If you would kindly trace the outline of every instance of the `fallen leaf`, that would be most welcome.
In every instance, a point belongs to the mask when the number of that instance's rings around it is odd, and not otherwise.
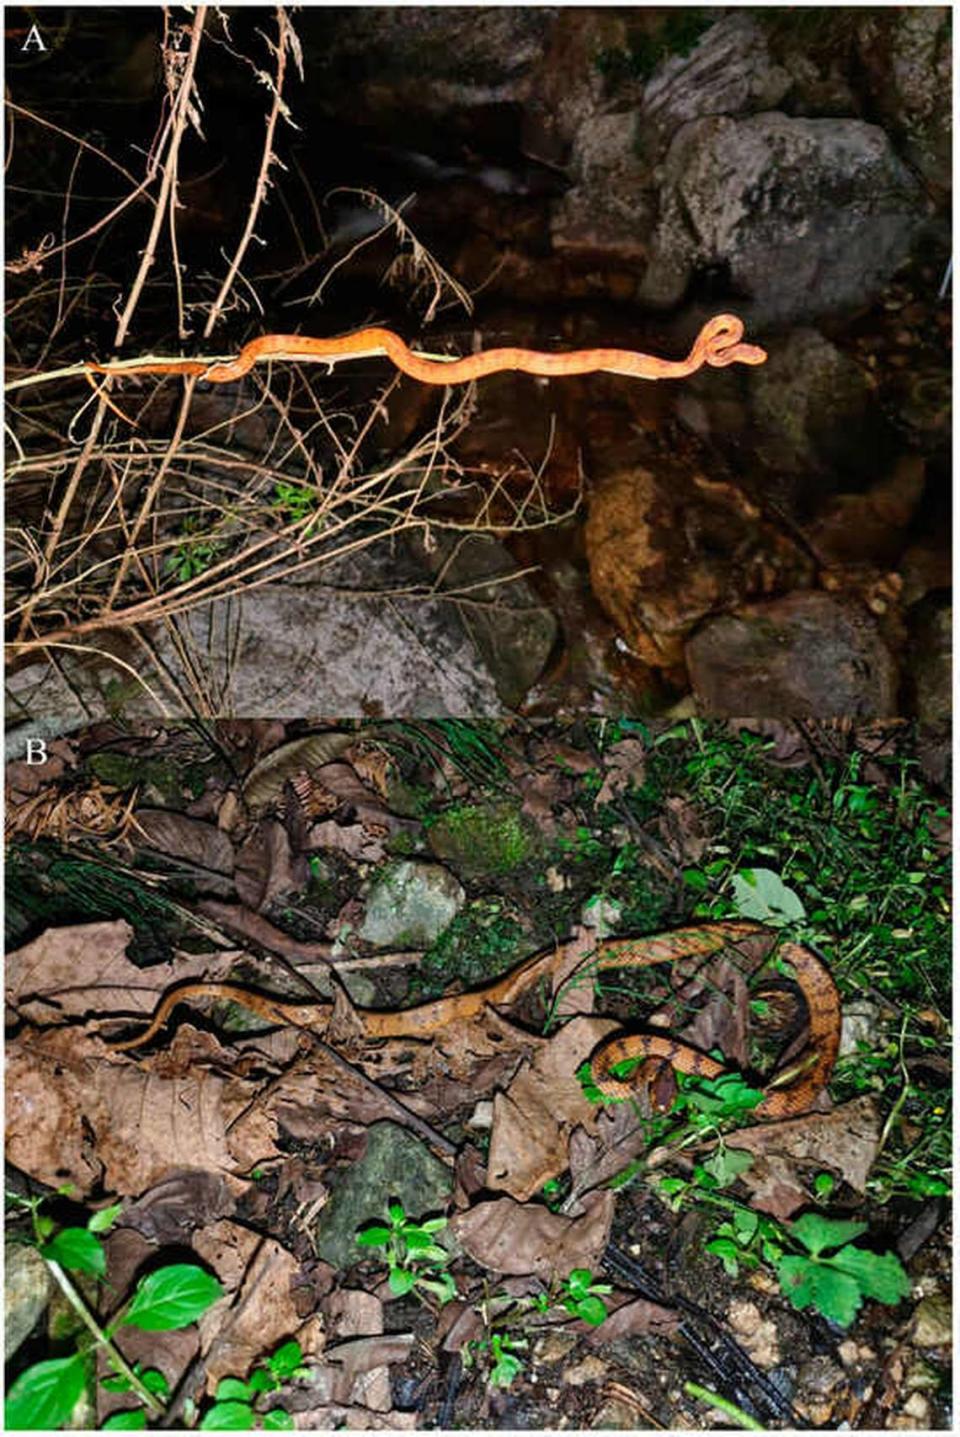
[[[339,756],[355,742],[356,735],[339,731],[332,731],[310,735],[288,742],[270,752],[255,765],[244,781],[242,795],[250,811],[258,811],[281,801],[285,783],[301,771],[312,772]]]
[[[483,1268],[499,1274],[525,1275],[532,1273],[547,1280],[581,1267],[596,1271],[608,1241],[615,1203],[614,1192],[592,1192],[584,1202],[584,1215],[572,1218],[553,1213],[539,1204],[522,1204],[509,1197],[483,1202],[451,1219],[450,1228],[466,1253]]]
[[[229,838],[215,824],[187,816],[177,811],[152,808],[141,808],[134,811],[135,822],[134,837],[141,845],[153,849],[168,857],[177,859],[193,867],[207,870],[214,874],[232,875],[234,867],[234,848]]]
[[[646,747],[641,740],[634,738],[625,738],[612,745],[603,756],[604,780],[594,802],[599,806],[605,805],[621,794],[633,787],[642,787],[645,781]]]
[[[282,824],[273,818],[261,822],[246,841],[237,856],[235,878],[237,894],[246,906],[260,913],[276,898],[305,889],[310,872],[304,854],[293,855],[288,836]]]

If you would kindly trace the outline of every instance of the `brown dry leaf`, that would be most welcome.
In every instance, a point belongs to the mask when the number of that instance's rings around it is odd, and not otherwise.
[[[602,1326],[591,1330],[587,1340],[591,1345],[598,1346],[622,1338],[652,1335],[666,1335],[674,1332],[680,1327],[680,1318],[676,1311],[645,1299],[637,1298],[626,1302],[609,1313]]]
[[[327,942],[307,942],[292,938],[267,920],[263,915],[258,914],[241,904],[229,904],[210,899],[199,899],[194,906],[197,912],[209,917],[222,927],[243,938],[251,940],[260,946],[284,957],[301,960],[324,960],[330,958],[333,945]]]
[[[565,1207],[572,1216],[582,1211],[581,1199],[584,1195],[603,1184],[625,1168],[627,1164],[650,1147],[649,1126],[638,1120],[631,1104],[621,1103],[603,1109],[596,1118],[593,1134],[577,1127],[571,1135],[569,1151],[572,1188]]]
[[[381,837],[371,833],[363,823],[341,825],[332,820],[323,822],[313,824],[308,833],[306,843],[307,850],[332,850],[342,852],[346,856],[357,861],[369,863],[380,863],[387,855]]]
[[[387,751],[376,748],[369,748],[359,745],[348,752],[349,760],[364,784],[373,789],[381,798],[386,799],[389,793],[391,775],[395,768],[393,760]]]
[[[28,1027],[7,1044],[6,1126],[8,1159],[39,1181],[56,1187],[68,1179],[85,1195],[100,1177],[105,1189],[122,1195],[139,1194],[178,1168],[212,1168],[226,1174],[232,1165],[225,1137],[228,1127],[248,1106],[256,1089],[233,1080],[228,1104],[224,1078],[199,1068],[192,1048],[217,1049],[213,1039],[181,1028],[167,1057],[168,1075],[111,1054],[98,1039],[71,1028],[55,1027],[41,1031]]]
[[[758,1126],[728,1135],[727,1144],[756,1154],[756,1162],[740,1177],[753,1191],[753,1205],[778,1217],[787,1216],[810,1198],[795,1173],[798,1163],[814,1170],[831,1169],[862,1194],[876,1156],[879,1143],[879,1120],[873,1096],[866,1095],[843,1105],[826,1114],[817,1113],[769,1126]],[[801,1201],[793,1201],[799,1192]]]
[[[562,739],[536,739],[530,746],[531,759],[537,768],[554,766],[578,776],[595,770],[599,764],[596,757],[587,750],[567,744]]]
[[[355,742],[355,734],[331,731],[292,740],[269,753],[256,764],[244,781],[242,795],[249,809],[256,812],[282,800],[284,785],[302,771],[312,772],[336,758]]]
[[[310,875],[305,855],[292,853],[289,838],[283,825],[274,819],[266,819],[259,824],[244,844],[237,856],[235,878],[236,891],[242,902],[249,908],[262,913],[276,897],[303,890]]]
[[[124,920],[48,929],[35,940],[8,956],[6,963],[7,1001],[23,1019],[50,1025],[97,1010],[140,1015],[152,1012],[161,994],[174,983],[192,979],[215,981],[228,975],[241,953],[232,951],[198,957],[177,954],[175,960],[140,969],[127,958],[126,951],[134,932]]]
[[[603,756],[605,777],[595,801],[598,806],[606,804],[632,787],[641,787],[645,781],[646,746],[640,739],[626,738],[612,745]]]
[[[577,1068],[591,1054],[600,1041],[619,1026],[615,1020],[578,1017],[566,1024],[538,1053],[532,1063],[524,1063],[507,1091],[495,1094],[488,1167],[488,1187],[506,1192],[523,1202],[541,1188],[544,1182],[564,1171],[569,1164],[568,1142],[575,1126],[592,1127],[597,1108],[587,1100],[575,1075]]]
[[[234,848],[227,835],[214,824],[171,810],[152,808],[135,809],[135,818],[141,844],[172,858],[179,859],[192,866],[209,870],[219,875],[232,875],[234,867]]]
[[[521,1204],[508,1197],[482,1203],[452,1218],[450,1228],[466,1253],[483,1268],[499,1274],[524,1275],[532,1273],[546,1280],[558,1275],[566,1276],[573,1268],[584,1267],[596,1272],[607,1243],[615,1204],[615,1194],[611,1191],[590,1193],[584,1204],[585,1212],[581,1217],[571,1218],[556,1214],[537,1204]]]
[[[227,1296],[204,1314],[199,1324],[208,1395],[212,1396],[220,1379],[227,1376],[245,1376],[256,1360],[272,1350],[283,1340],[295,1334],[308,1358],[316,1351],[319,1339],[318,1324],[310,1322],[305,1329],[293,1303],[293,1284],[300,1262],[277,1242],[254,1233],[236,1223],[224,1220],[213,1224],[199,1232],[194,1239],[194,1249],[223,1282]]]
[[[216,1220],[234,1215],[237,1198],[222,1175],[195,1169],[174,1170],[134,1202],[125,1204],[121,1219],[122,1227],[114,1230],[134,1230],[155,1245],[170,1245],[184,1242],[192,1231]]]

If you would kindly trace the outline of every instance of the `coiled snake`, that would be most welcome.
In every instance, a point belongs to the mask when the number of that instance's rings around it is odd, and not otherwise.
[[[782,1086],[768,1088],[753,1113],[765,1118],[787,1118],[809,1111],[829,1079],[839,1047],[841,1012],[838,992],[828,969],[808,947],[792,942],[781,942],[776,955],[789,965],[808,1012],[807,1059],[799,1065],[795,1076]],[[486,1007],[508,1006],[540,980],[560,968],[566,955],[562,945],[531,956],[500,979],[480,989],[446,997],[402,1011],[356,1010],[365,1038],[429,1038],[454,1021],[475,1017]],[[770,930],[752,922],[728,921],[697,925],[639,939],[613,938],[605,940],[572,971],[643,967],[694,957],[707,957]],[[324,1031],[331,1019],[332,1003],[303,1004],[274,998],[230,982],[189,982],[164,994],[147,1028],[138,1037],[107,1045],[115,1052],[129,1051],[147,1043],[162,1029],[176,1005],[195,997],[233,1000],[268,1021]],[[636,1091],[633,1085],[610,1076],[611,1067],[628,1059],[658,1058],[671,1064],[676,1071],[713,1079],[728,1071],[723,1064],[687,1044],[663,1033],[614,1034],[601,1043],[591,1059],[592,1080],[604,1096],[627,1097]]]
[[[251,339],[233,359],[215,361],[181,358],[168,360],[150,359],[86,365],[89,372],[111,375],[172,374],[191,376],[213,383],[228,383],[244,377],[256,363],[266,360],[322,361],[385,354],[401,372],[424,383],[438,385],[460,384],[503,371],[517,371],[548,377],[556,377],[604,372],[649,380],[684,378],[705,364],[719,368],[735,363],[761,365],[768,358],[763,348],[741,342],[745,330],[739,317],[721,313],[704,324],[685,360],[669,360],[635,351],[610,348],[583,349],[566,353],[547,353],[515,347],[492,349],[453,360],[416,354],[394,331],[372,326],[347,335],[329,338],[268,334]]]

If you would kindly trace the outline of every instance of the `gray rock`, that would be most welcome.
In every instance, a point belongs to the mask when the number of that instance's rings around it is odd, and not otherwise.
[[[951,11],[949,6],[917,5],[892,7],[885,12],[865,7],[857,36],[859,57],[875,112],[910,159],[929,181],[947,191],[951,189],[952,83]]]
[[[55,1285],[47,1266],[34,1247],[10,1243],[6,1247],[4,1271],[5,1301],[5,1360],[9,1361],[33,1329],[46,1307]]]
[[[451,1199],[453,1172],[420,1141],[403,1128],[389,1121],[379,1121],[367,1128],[367,1144],[365,1154],[335,1181],[331,1195],[317,1222],[316,1243],[318,1256],[338,1269],[348,1268],[371,1250],[358,1249],[355,1240],[358,1227],[386,1216],[387,1203],[394,1197],[400,1201],[408,1215],[418,1218],[445,1210]]]
[[[759,455],[768,467],[789,476],[850,474],[869,476],[885,463],[890,441],[873,393],[861,367],[813,328],[797,328],[769,343],[769,360],[753,373],[749,390]]]
[[[650,304],[669,307],[680,302],[698,267],[721,264],[728,266],[731,285],[753,298],[749,308],[752,324],[799,321],[868,302],[908,254],[925,216],[923,189],[894,152],[883,129],[857,120],[800,119],[773,112],[742,119],[719,117],[697,120],[683,126],[672,142],[663,165],[659,217],[640,297]]]
[[[732,717],[761,714],[767,717],[889,717],[897,714],[897,667],[868,611],[855,601],[816,592],[799,592],[768,602],[749,605],[705,623],[686,645],[686,663],[700,714],[708,717]]]
[[[365,941],[383,948],[429,948],[452,921],[465,902],[465,892],[458,880],[445,868],[439,865],[408,860],[402,860],[382,868],[368,890],[365,915],[358,935]]]
[[[908,686],[911,696],[911,713],[926,723],[934,723],[949,720],[952,712],[952,606],[948,594],[930,594],[910,610],[908,618],[911,640],[908,651]]]

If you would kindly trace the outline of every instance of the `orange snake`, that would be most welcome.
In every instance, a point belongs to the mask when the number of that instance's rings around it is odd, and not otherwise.
[[[777,955],[789,963],[808,1010],[808,1061],[802,1064],[798,1076],[783,1086],[769,1088],[753,1113],[766,1118],[787,1118],[808,1111],[829,1079],[839,1047],[841,1013],[839,995],[828,970],[810,949],[795,943],[780,943]],[[486,1006],[506,1006],[559,966],[565,955],[562,945],[531,956],[502,978],[482,988],[398,1011],[356,1010],[367,1038],[428,1038],[453,1022],[478,1016]],[[612,938],[604,941],[573,970],[640,967],[718,953],[739,941],[771,932],[752,922],[727,921],[704,924],[637,939]],[[136,1038],[107,1044],[113,1052],[129,1051],[147,1043],[162,1029],[174,1008],[184,1000],[201,997],[232,1000],[268,1021],[323,1031],[331,1020],[331,1002],[299,1003],[276,999],[231,982],[189,982],[164,994],[147,1028]],[[685,1043],[663,1034],[644,1033],[610,1037],[602,1042],[591,1060],[593,1082],[606,1097],[633,1096],[635,1085],[609,1076],[610,1067],[628,1059],[658,1058],[679,1071],[713,1080],[728,1071],[723,1064]]]
[[[189,359],[124,361],[108,364],[88,363],[88,371],[109,375],[172,374],[191,376],[213,383],[228,383],[242,378],[261,360],[321,361],[385,353],[404,374],[427,384],[446,385],[463,383],[504,371],[517,371],[548,377],[556,377],[604,372],[649,380],[684,378],[705,364],[719,368],[735,363],[761,365],[768,358],[763,348],[740,342],[745,330],[739,317],[722,313],[705,322],[685,360],[668,360],[634,351],[609,348],[584,349],[565,353],[547,353],[515,347],[487,350],[457,359],[428,358],[417,354],[392,330],[372,326],[344,336],[329,338],[270,334],[251,339],[234,358],[226,360]]]

